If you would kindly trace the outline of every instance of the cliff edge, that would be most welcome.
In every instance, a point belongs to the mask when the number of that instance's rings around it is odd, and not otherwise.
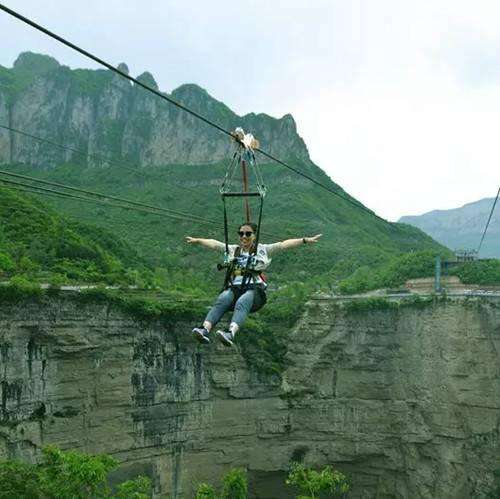
[[[191,325],[181,320],[150,321],[131,316],[112,304],[85,302],[66,295],[20,303],[0,303],[0,458],[36,459],[42,446],[49,443],[90,452],[106,452],[121,460],[124,475],[139,473],[151,475],[156,496],[192,497],[193,487],[200,481],[215,481],[232,466],[246,467],[254,497],[267,498],[292,497],[283,483],[290,462],[297,459],[312,467],[331,463],[352,477],[352,497],[451,498],[485,497],[495,486],[495,472],[500,466],[500,297],[349,299],[317,297],[308,302],[305,314],[290,333],[288,368],[281,376],[266,376],[249,368],[237,349],[229,350],[214,343],[205,348],[192,343],[187,333]]]

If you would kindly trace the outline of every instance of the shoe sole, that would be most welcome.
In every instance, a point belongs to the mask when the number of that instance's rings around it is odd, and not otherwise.
[[[221,331],[217,331],[216,335],[220,342],[227,347],[231,347],[235,344],[230,340],[229,340],[226,338],[225,337]]]
[[[192,332],[193,336],[199,343],[206,344],[210,343],[210,339],[207,337],[202,333],[198,331],[194,331],[194,329]]]

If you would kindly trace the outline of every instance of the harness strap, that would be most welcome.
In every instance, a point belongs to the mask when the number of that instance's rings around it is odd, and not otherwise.
[[[245,269],[245,275],[243,276],[242,285],[241,284],[242,289],[246,289],[247,283],[248,275],[250,275],[250,279],[253,279],[255,284],[255,277],[249,272],[252,259],[252,256],[257,254],[258,247],[260,235],[261,219],[262,221],[263,204],[264,200],[263,196],[260,196],[260,204],[258,222],[255,242],[253,247],[249,254],[249,255]]]

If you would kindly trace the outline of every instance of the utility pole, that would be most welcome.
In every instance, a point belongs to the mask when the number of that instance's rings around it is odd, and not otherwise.
[[[436,256],[435,265],[435,292],[439,294],[442,290],[441,289],[441,259],[439,255]]]

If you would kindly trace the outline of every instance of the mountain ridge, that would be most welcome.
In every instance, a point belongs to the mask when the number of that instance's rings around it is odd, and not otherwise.
[[[435,210],[416,216],[402,216],[397,223],[407,223],[422,230],[441,243],[456,250],[461,249],[473,250],[478,248],[483,233],[495,198],[484,198],[476,201],[467,203],[459,207],[446,210]],[[497,203],[496,209],[493,213],[481,250],[480,257],[489,257],[500,258],[500,208]]]
[[[97,151],[111,159],[124,159],[135,162],[140,166],[176,164],[206,164],[223,160],[231,155],[233,144],[219,132],[179,109],[160,100],[140,87],[107,70],[71,69],[60,64],[50,56],[25,52],[20,55],[11,69],[0,67],[0,123],[34,134],[42,128],[46,134],[42,137],[93,154]],[[262,113],[239,116],[226,105],[214,98],[201,86],[191,83],[181,85],[167,95],[229,130],[240,126],[250,131],[265,144],[265,150],[285,160],[299,160],[307,164],[311,163],[305,142],[298,134],[295,122],[289,113],[278,119]],[[35,166],[51,167],[74,159],[72,154],[66,151],[45,150],[40,146],[35,153],[29,138],[14,135],[5,130],[0,130],[0,163],[23,163]],[[136,78],[151,87],[159,89],[152,73],[145,71]],[[93,158],[88,157],[84,166],[94,166]],[[128,73],[126,63],[117,66]]]

